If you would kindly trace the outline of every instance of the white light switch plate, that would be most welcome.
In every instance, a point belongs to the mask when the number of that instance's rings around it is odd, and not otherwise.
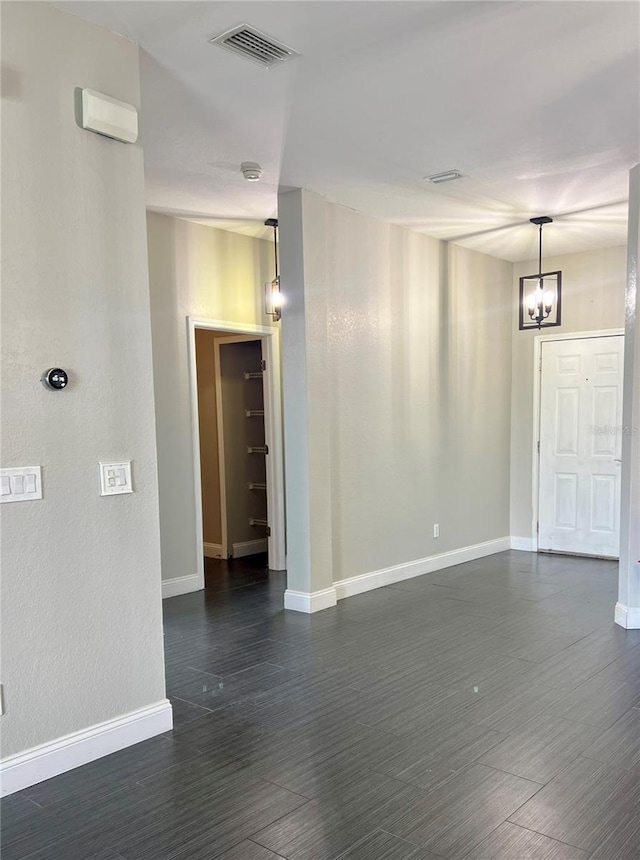
[[[0,469],[0,503],[42,499],[41,466],[6,468]]]
[[[104,496],[127,493],[133,493],[131,470],[131,461],[121,461],[117,462],[99,462],[100,472],[101,495]]]

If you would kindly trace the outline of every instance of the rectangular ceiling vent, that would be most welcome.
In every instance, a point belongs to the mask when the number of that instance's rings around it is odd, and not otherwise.
[[[458,170],[454,169],[431,175],[424,177],[426,181],[436,184],[444,183],[458,179],[463,178],[463,174]]]
[[[241,24],[229,30],[210,40],[210,42],[235,53],[265,68],[270,68],[300,56],[300,53],[262,32],[246,24]]]

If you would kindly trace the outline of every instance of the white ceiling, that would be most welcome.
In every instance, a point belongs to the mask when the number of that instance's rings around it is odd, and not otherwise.
[[[537,257],[537,232],[527,219],[536,215],[552,215],[557,222],[545,229],[545,256],[625,243],[628,169],[640,159],[640,4],[633,2],[425,2],[297,0],[293,2],[188,2],[82,0],[54,4],[130,37],[142,46],[142,124],[149,208],[255,235],[267,235],[262,220],[276,215],[278,187],[306,187],[362,212],[513,261]],[[208,39],[244,21],[299,50],[303,57],[268,71],[208,43]],[[453,168],[461,170],[465,178],[439,187],[423,182],[423,176]],[[258,161],[265,171],[261,183],[247,183],[240,174],[241,161]]]

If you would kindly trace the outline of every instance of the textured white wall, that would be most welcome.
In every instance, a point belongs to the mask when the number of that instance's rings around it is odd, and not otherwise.
[[[264,282],[273,278],[273,251],[271,243],[149,212],[147,220],[155,398],[162,553],[162,579],[168,579],[197,574],[195,494],[186,319],[188,315],[234,322],[268,325],[273,321],[264,312]]]
[[[509,535],[509,455],[511,379],[511,264],[368,218],[305,191],[280,195],[284,291],[294,293],[297,314],[305,313],[307,413],[298,417],[312,427],[328,428],[328,438],[298,453],[309,462],[310,497],[323,513],[326,484],[330,484],[330,522],[329,529],[333,581]],[[289,462],[291,439],[296,433],[287,404],[287,381],[297,349],[302,367],[302,345],[288,334],[289,300],[283,322],[283,349],[285,364],[285,420],[288,492],[301,495],[303,489],[291,484]],[[302,221],[302,243],[297,269],[286,271],[287,258],[295,264],[294,241],[285,231],[285,220],[295,222],[297,203]],[[298,292],[302,269],[304,273],[304,308]],[[439,522],[441,538],[433,539],[432,526]],[[289,521],[289,546],[294,539]],[[288,498],[289,511],[296,499]]]
[[[74,120],[74,87],[90,87],[139,106],[138,49],[130,42],[43,3],[3,3],[2,9],[3,104],[2,109],[2,466],[43,465],[44,500],[2,505],[2,667],[6,712],[2,719],[2,755],[8,755],[164,699],[159,536],[149,302],[146,255],[142,151],[140,145],[127,146],[79,129]],[[134,494],[100,498],[97,461],[120,458],[133,460]],[[70,386],[62,392],[47,392],[38,380],[43,369],[55,365],[70,371]]]
[[[622,436],[622,450],[623,468],[621,494],[621,539],[618,598],[619,604],[616,608],[616,621],[628,628],[640,629],[640,336],[638,331],[640,304],[640,293],[638,286],[640,247],[640,163],[630,170],[629,201],[629,218],[625,299],[625,371],[623,425],[629,430]]]
[[[623,327],[626,273],[626,247],[622,246],[554,257],[544,257],[544,271],[562,270],[562,326],[545,330],[545,334],[589,331]],[[538,262],[535,261],[514,264],[513,293],[513,366],[511,464],[511,532],[513,536],[531,538],[533,514],[532,495],[534,339],[537,331],[518,331],[519,277],[537,272]]]

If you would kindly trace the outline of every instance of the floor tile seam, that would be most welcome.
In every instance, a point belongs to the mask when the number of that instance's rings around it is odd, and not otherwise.
[[[176,768],[180,767],[180,764],[174,764],[154,772],[145,777],[135,781],[132,785],[136,785],[148,791],[154,791],[143,781],[146,779],[156,778],[161,776]],[[240,758],[235,758],[227,762],[222,766],[234,767],[243,764],[244,760]],[[198,750],[194,748],[188,748],[195,754],[202,756],[207,754],[201,750]],[[242,768],[239,767],[237,769],[239,773]]]
[[[489,635],[496,636],[516,642],[520,644],[521,638],[521,634],[519,633],[513,635],[505,634],[498,631]],[[543,635],[547,632],[551,634],[559,636],[568,635],[561,631],[541,625],[534,625]],[[591,634],[585,634],[564,647],[562,650],[565,650],[574,646]],[[546,639],[542,639],[538,642],[531,643],[534,644],[532,645],[545,643]]]
[[[17,792],[10,796],[19,796],[23,798],[40,810],[46,810],[46,807],[39,803],[28,794],[29,788],[37,788],[40,783],[38,783],[35,785],[30,787],[25,790]]]
[[[604,761],[600,759],[596,759],[583,753],[579,755],[579,757],[602,767],[604,767],[610,770],[615,770],[621,774],[630,773],[635,773],[639,767],[639,763],[627,767],[623,764],[617,763],[610,760]]]
[[[225,594],[232,594],[243,591],[244,589],[261,588],[264,590],[265,583],[268,582],[268,577],[251,582],[240,583],[216,590],[215,587],[209,586],[205,586],[205,588],[209,588],[212,594],[220,595]]]
[[[230,680],[244,673],[263,666],[269,666],[283,669],[283,671],[292,671],[284,667],[283,667],[266,660],[244,668],[225,676],[226,675],[216,676],[224,680]]]
[[[250,842],[260,848],[264,848],[265,847],[256,842],[252,839],[246,836],[238,845],[245,841]],[[271,852],[277,860],[289,860],[285,856],[280,854],[276,854],[275,852],[271,851]],[[268,848],[264,850],[269,850]]]
[[[431,723],[428,729],[421,729],[415,732],[404,733],[399,735],[392,732],[386,732],[395,737],[409,741],[412,739],[418,740],[421,735],[429,734],[433,735],[434,726],[436,728],[455,724],[465,729],[482,729],[485,735],[491,732],[502,736],[498,744],[509,738],[511,733],[497,730],[482,723],[475,722],[471,720],[466,716],[460,717],[454,714],[453,717],[445,716]]]
[[[563,771],[575,763],[579,758],[587,758],[579,752],[569,761],[563,763],[559,770],[543,782],[537,780],[533,780],[529,777],[525,777],[521,774],[515,773],[504,768],[497,767],[496,765],[490,765],[480,760],[476,762],[484,767],[489,767],[494,770],[522,779],[538,784],[541,789],[545,787]],[[593,763],[602,765],[603,763],[590,759]]]
[[[574,692],[585,683],[590,680],[607,666],[604,666],[594,670],[583,678],[574,686],[567,686],[574,681],[565,681],[560,684],[552,685],[546,683],[542,683],[537,679],[532,686],[540,687],[550,691],[558,691],[563,692],[568,695]],[[535,666],[541,667],[544,664],[535,664]]]
[[[374,765],[368,769],[377,774],[388,778],[422,792],[426,797],[441,788],[468,769],[479,762],[477,760],[467,763],[439,779],[432,785],[428,787],[424,787],[415,782],[410,781],[404,778],[400,775],[392,776],[379,770]],[[497,770],[495,767],[489,769]],[[482,767],[489,767],[486,764]],[[399,834],[390,834],[396,836]],[[408,767],[403,770],[408,770]]]
[[[590,857],[592,852],[573,844],[533,829],[511,821],[510,817],[506,819],[488,835],[485,839],[487,839],[501,826],[506,823],[507,823],[524,831],[550,839],[560,844],[580,851],[584,853],[586,857]],[[481,842],[476,844],[475,849],[483,840]],[[512,815],[516,815],[515,811]]]
[[[214,713],[216,709],[207,708],[207,707],[180,696],[167,692],[167,695],[170,700],[176,700],[189,705],[196,707],[205,712],[201,715],[204,716],[207,714]],[[193,722],[197,721],[197,717]]]
[[[590,679],[595,675],[604,670],[608,668],[614,663],[618,661],[624,655],[619,654],[609,662],[601,666],[597,669],[590,675],[581,682],[578,686]]]
[[[197,672],[202,675],[213,678],[220,679],[223,677],[214,673],[207,672],[205,671],[189,665],[186,665],[182,668],[190,669],[188,670]]]
[[[360,846],[377,833],[382,833],[408,845],[413,849],[424,850],[420,845],[380,827],[377,827],[341,851],[336,855],[331,857],[331,860],[341,860],[347,856],[352,851]],[[434,858],[439,858],[439,860],[446,860],[440,855],[430,852]]]
[[[99,856],[101,852],[111,851],[114,857],[107,860],[129,860],[124,855],[111,846],[103,846],[93,853]],[[37,848],[37,850],[19,858],[19,860],[31,860],[39,855],[42,856],[43,847]],[[68,843],[74,837],[65,837],[64,841]],[[91,860],[90,854],[88,858]]]
[[[278,816],[267,824],[263,825],[255,831],[252,832],[243,838],[253,842],[266,850],[272,850],[269,846],[259,842],[257,838],[262,831],[272,827],[280,821],[292,814],[301,810],[314,801],[313,799],[304,798],[304,795],[298,795],[306,801],[295,808]],[[277,785],[280,789],[282,787],[275,783],[271,783],[273,785]]]
[[[258,781],[269,784],[284,790],[301,798],[304,802],[298,806],[292,811],[296,811],[304,806],[308,803],[316,799],[316,798],[305,795],[300,792],[283,785],[272,779],[264,776],[258,775]],[[277,820],[285,816],[280,816]],[[290,814],[289,811],[286,815]]]
[[[601,728],[598,726],[594,726],[588,723],[582,722],[577,719],[572,719],[568,717],[550,713],[548,709],[534,715],[523,722],[521,726],[512,732],[507,733],[509,737],[519,733],[525,725],[531,723],[535,720],[540,720],[541,718],[546,716],[569,724],[577,728],[588,728],[596,730]],[[553,703],[550,707],[550,708],[554,707]]]
[[[472,763],[476,765],[480,764],[481,767],[486,768],[500,774],[511,776],[537,786],[537,789],[525,803],[532,799],[547,783],[543,783],[513,774],[490,765],[477,762]],[[510,814],[514,815],[515,811]]]
[[[522,809],[522,805],[518,810],[514,811],[505,821],[513,826],[519,827],[523,830],[528,831],[537,835],[545,837],[568,847],[581,851],[587,855],[587,857],[591,857],[594,849],[587,849],[583,847],[551,835],[542,831],[538,831],[531,827],[526,827],[512,820],[512,818]]]
[[[391,836],[413,847],[423,851],[427,849],[417,843],[413,842],[409,839],[407,837],[403,837],[393,833],[385,828],[377,828],[381,832]],[[444,856],[437,853],[430,849],[429,852],[434,858],[439,858],[439,860],[447,860]]]

